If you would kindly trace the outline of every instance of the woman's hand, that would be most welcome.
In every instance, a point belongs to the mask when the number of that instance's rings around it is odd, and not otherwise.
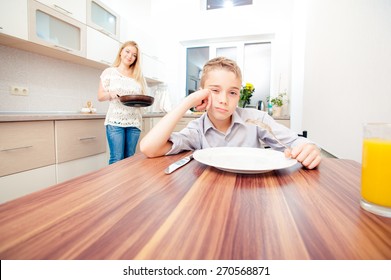
[[[305,167],[309,169],[312,169],[318,166],[321,160],[321,157],[320,150],[316,145],[307,143],[298,146],[291,149],[286,149],[285,152],[285,156],[295,159],[299,162]]]
[[[107,95],[108,95],[108,99],[109,101],[119,98],[119,96],[114,92],[108,92]]]

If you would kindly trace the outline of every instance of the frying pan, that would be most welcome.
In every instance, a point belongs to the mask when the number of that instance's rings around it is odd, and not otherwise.
[[[119,96],[119,99],[124,105],[132,107],[146,107],[152,105],[154,101],[154,97],[146,95],[127,95],[123,96]]]

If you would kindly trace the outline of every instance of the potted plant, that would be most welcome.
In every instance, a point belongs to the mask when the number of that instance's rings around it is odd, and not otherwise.
[[[255,90],[254,86],[250,83],[246,83],[246,85],[241,88],[240,92],[239,107],[243,107],[242,108],[246,107],[247,104],[249,104],[253,93]]]
[[[281,116],[282,108],[282,106],[288,102],[288,97],[286,93],[281,93],[277,95],[278,96],[271,99],[270,100],[271,105],[272,103],[273,109],[273,116]]]

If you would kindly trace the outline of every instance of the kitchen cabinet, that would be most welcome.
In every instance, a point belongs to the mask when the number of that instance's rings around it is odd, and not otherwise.
[[[106,139],[104,123],[103,119],[99,120],[65,120],[55,121],[56,152],[56,163],[61,163],[98,154],[106,152]]]
[[[162,83],[164,80],[164,64],[157,57],[148,55],[149,54],[143,53],[142,54],[142,68],[144,76],[146,79],[150,84],[157,83]]]
[[[60,183],[65,181],[85,174],[99,169],[107,166],[108,162],[106,153],[102,153],[90,156],[57,164],[56,165],[56,183]]]
[[[57,11],[43,4],[33,0],[29,0],[29,40],[36,43],[76,55],[84,57],[86,56],[86,26],[80,22]]]
[[[56,153],[56,174],[57,183],[59,183],[75,177],[101,168],[107,165],[106,146],[106,139],[104,123],[104,119],[99,119],[95,120],[67,120],[55,121]]]
[[[34,122],[8,122],[0,123],[0,203],[10,200],[36,190],[55,184],[55,157],[54,126],[53,121],[38,121]]]
[[[109,36],[119,41],[120,35],[120,18],[118,14],[107,6],[101,2],[97,0],[87,0],[87,25],[96,29],[108,36]]]
[[[107,165],[106,142],[104,119],[84,119],[82,120],[63,120],[4,122],[0,122],[0,203],[61,182],[92,171],[102,168]]]
[[[0,123],[0,163],[0,176],[3,176],[50,165],[55,163],[54,125],[52,121],[39,121],[35,122],[10,122]]]
[[[87,59],[96,61],[100,63],[106,64],[108,66],[112,65],[118,52],[120,45],[118,41],[88,26],[87,27]]]
[[[27,40],[28,38],[28,28],[27,5],[27,0],[14,0],[12,1],[0,1],[0,33],[12,36],[20,39]]]
[[[55,164],[47,166],[33,169],[18,173],[12,174],[6,176],[0,177],[0,204],[5,202],[28,194],[53,185],[57,184],[56,177]]]
[[[59,12],[65,15],[73,18],[81,22],[82,23],[86,24],[86,8],[87,6],[85,1],[75,0],[37,0],[37,1],[42,3]]]

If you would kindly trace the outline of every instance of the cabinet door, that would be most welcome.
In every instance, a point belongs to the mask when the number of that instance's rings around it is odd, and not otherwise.
[[[84,57],[86,53],[86,26],[78,21],[66,16],[63,14],[54,10],[43,4],[30,0],[29,5],[29,13],[30,17],[29,28],[29,40],[39,44],[44,45],[70,53]]]
[[[0,176],[3,176],[40,167],[47,166],[55,163],[54,129],[53,121],[36,121],[32,122],[10,122],[0,123]]]
[[[85,174],[99,169],[104,167],[108,165],[107,157],[105,153],[100,154],[91,156],[58,164],[56,165],[57,183],[60,183],[65,181]]]
[[[111,38],[100,32],[92,28],[87,27],[87,59],[93,60],[108,65],[112,65],[120,47],[120,43],[116,40]]]
[[[57,149],[56,163],[61,163],[106,152],[106,137],[104,124],[104,120],[99,119],[97,120],[73,120],[55,121],[55,133]]]
[[[119,41],[120,33],[120,19],[118,14],[98,0],[87,0],[87,24],[92,27],[109,36]]]
[[[163,82],[164,78],[164,76],[163,63],[156,58],[145,53],[142,53],[142,67],[143,73],[147,81],[154,82]]]
[[[56,184],[56,174],[55,165],[47,166],[26,171],[1,177],[0,178],[0,204],[5,202],[39,190]]]
[[[83,23],[86,24],[86,1],[74,0],[37,0],[37,1],[42,3],[58,11]]]
[[[26,40],[28,39],[28,24],[27,1],[25,0],[21,0],[5,1],[1,0],[0,3],[0,33]]]

